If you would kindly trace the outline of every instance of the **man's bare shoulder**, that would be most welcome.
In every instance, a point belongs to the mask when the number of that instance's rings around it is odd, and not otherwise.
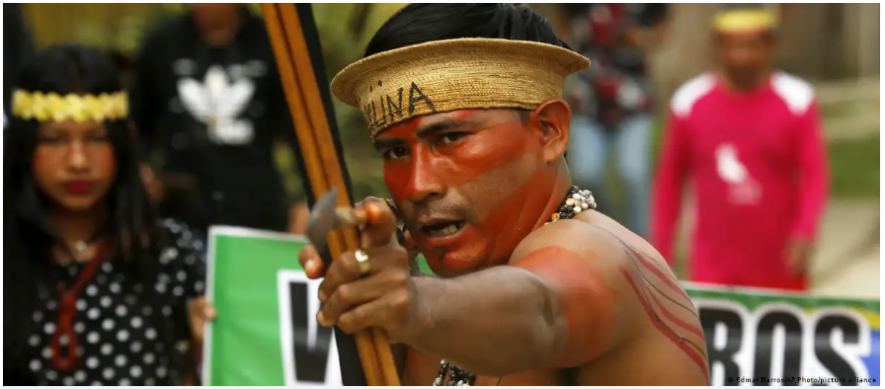
[[[621,348],[641,336],[642,327],[637,324],[642,312],[637,303],[620,297],[630,293],[631,287],[625,280],[622,270],[627,269],[627,253],[616,236],[594,224],[580,218],[553,222],[531,233],[518,245],[511,258],[510,265],[526,269],[539,276],[557,295],[572,328],[570,334],[567,349],[562,358],[553,367],[570,367],[581,366],[602,357],[612,350]]]
[[[583,212],[577,216],[575,220],[581,221],[593,226],[614,237],[617,241],[619,247],[626,246],[642,253],[657,264],[665,268],[668,267],[667,263],[664,257],[656,250],[652,244],[640,236],[634,233],[616,221],[605,215],[599,212],[593,211]],[[675,278],[675,275],[669,274]]]
[[[656,264],[664,268],[668,266],[661,255],[646,241],[604,214],[594,211],[585,211],[570,220],[562,220],[549,224],[530,233],[517,247],[511,257],[511,264],[514,264],[531,253],[544,247],[557,246],[582,254],[586,257],[605,263],[616,265],[620,263],[629,256],[629,249],[642,253]],[[672,272],[666,271],[672,278]]]
[[[649,243],[601,213],[592,211],[582,213],[575,219],[551,223],[533,232],[518,246],[510,264],[523,267],[522,262],[537,262],[532,268],[537,269],[564,264],[557,256],[565,252],[580,260],[568,262],[566,272],[576,277],[583,276],[582,281],[573,285],[603,284],[608,293],[588,294],[587,298],[603,299],[610,298],[612,302],[609,309],[615,321],[607,334],[609,342],[605,350],[626,349],[644,353],[642,344],[658,344],[663,349],[672,350],[670,357],[645,359],[650,364],[665,366],[706,379],[707,368],[705,343],[697,313],[690,299],[661,256]],[[592,370],[608,365],[607,353],[603,352],[583,366]],[[629,371],[642,370],[631,363],[620,361],[616,364]],[[554,254],[537,261],[534,254],[545,251]],[[671,357],[682,354],[681,359]],[[588,266],[593,271],[585,271]]]
[[[523,259],[538,250],[550,247],[559,247],[576,253],[585,258],[609,258],[613,255],[618,256],[615,238],[592,224],[578,220],[559,220],[536,230],[531,233],[516,247],[511,258],[511,264],[516,264]]]

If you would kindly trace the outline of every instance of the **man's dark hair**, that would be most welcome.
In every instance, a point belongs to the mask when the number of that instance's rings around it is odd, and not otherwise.
[[[433,41],[463,38],[493,38],[539,42],[569,48],[566,44],[559,39],[548,21],[524,5],[456,3],[452,4],[410,4],[401,9],[380,28],[369,43],[365,53],[366,57],[375,54],[404,47]]]

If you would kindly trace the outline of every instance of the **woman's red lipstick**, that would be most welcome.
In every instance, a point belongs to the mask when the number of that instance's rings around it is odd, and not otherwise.
[[[93,185],[90,181],[75,180],[73,181],[69,181],[65,183],[65,187],[68,192],[72,194],[83,194],[87,193],[91,190]]]

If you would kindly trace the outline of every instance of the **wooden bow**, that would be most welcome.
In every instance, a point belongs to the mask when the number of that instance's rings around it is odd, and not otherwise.
[[[339,206],[353,206],[348,176],[336,124],[317,30],[310,4],[277,4],[263,3],[262,8],[300,147],[302,163],[308,179],[311,190],[307,190],[310,204],[332,188],[337,188],[341,194],[338,199]],[[386,334],[380,329],[362,331],[353,337],[348,336],[336,327],[335,333],[341,364],[342,377],[345,385],[400,386],[399,378]],[[333,259],[345,252],[359,249],[359,241],[356,229],[332,231],[327,242]],[[356,365],[353,350],[354,342],[357,349],[360,363]]]

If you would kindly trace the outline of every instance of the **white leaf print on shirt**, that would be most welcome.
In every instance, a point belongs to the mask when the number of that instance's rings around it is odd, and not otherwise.
[[[207,125],[210,140],[216,143],[240,145],[249,143],[254,138],[254,131],[252,123],[247,120],[237,118],[246,108],[254,93],[255,85],[249,78],[242,78],[231,84],[227,75],[221,67],[216,65],[209,68],[202,83],[190,77],[180,79],[177,84],[178,93],[183,106],[194,118]]]
[[[717,169],[719,176],[728,183],[735,184],[745,181],[747,178],[747,170],[737,157],[737,152],[732,144],[725,144],[718,147],[716,151]]]
[[[722,144],[715,150],[716,166],[719,177],[729,185],[729,198],[732,203],[748,205],[751,204],[757,204],[761,198],[761,187],[751,176],[746,167],[739,159],[737,149],[731,144]]]

